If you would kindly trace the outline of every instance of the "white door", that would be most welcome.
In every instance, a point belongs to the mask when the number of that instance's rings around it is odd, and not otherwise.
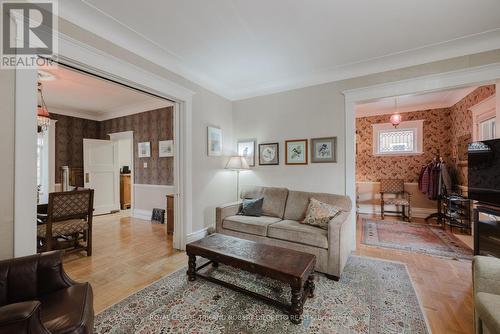
[[[94,189],[94,214],[100,214],[109,213],[120,209],[119,201],[120,197],[119,186],[119,166],[118,143],[106,140],[84,139],[83,143],[84,153],[84,179],[85,187]]]

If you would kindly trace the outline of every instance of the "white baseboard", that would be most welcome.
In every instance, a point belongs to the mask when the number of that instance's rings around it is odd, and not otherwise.
[[[412,217],[421,218],[425,218],[429,215],[433,213],[437,212],[437,207],[436,209],[428,208],[419,208],[411,207]],[[357,213],[364,214],[376,214],[380,215],[381,209],[380,211],[380,206],[364,204],[362,204],[358,206]],[[392,213],[387,213],[385,214],[389,216],[396,215],[398,214]],[[392,211],[394,209],[392,208],[387,208]]]
[[[147,220],[150,221],[152,216],[152,211],[148,210],[134,209],[132,211],[132,217],[139,219]]]
[[[209,227],[206,227],[198,231],[188,234],[186,238],[186,243],[190,243],[201,239],[208,235],[208,231]]]

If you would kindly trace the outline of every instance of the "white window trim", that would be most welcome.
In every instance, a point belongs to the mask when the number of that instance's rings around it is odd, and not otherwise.
[[[423,153],[423,124],[424,120],[418,120],[414,121],[408,121],[402,122],[398,125],[397,130],[403,130],[407,129],[416,130],[415,132],[416,136],[414,145],[415,149],[413,152],[395,152],[379,153],[379,132],[391,130],[395,130],[394,126],[390,123],[386,123],[372,124],[372,130],[373,135],[372,139],[373,153],[374,156],[399,156],[418,155]]]
[[[495,94],[475,105],[470,108],[472,112],[473,122],[473,141],[478,141],[480,133],[479,129],[480,123],[486,120],[496,117],[496,94]]]

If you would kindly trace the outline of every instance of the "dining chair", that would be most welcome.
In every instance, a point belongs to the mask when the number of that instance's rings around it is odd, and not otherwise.
[[[49,194],[46,224],[37,225],[38,248],[38,252],[50,251],[56,249],[67,249],[66,253],[85,250],[89,257],[92,253],[92,230],[94,189],[84,189],[65,192],[54,192]]]

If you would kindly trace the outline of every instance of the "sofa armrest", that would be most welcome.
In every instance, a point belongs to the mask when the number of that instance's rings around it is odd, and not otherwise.
[[[328,228],[328,273],[335,276],[340,277],[341,274],[353,247],[352,242],[352,234],[355,233],[355,227],[351,221],[352,219],[351,212],[343,211],[329,221]]]
[[[473,260],[473,280],[474,296],[479,292],[484,292],[493,294],[500,295],[500,259],[490,257],[482,256],[475,256]]]
[[[216,232],[219,232],[222,228],[222,223],[224,219],[230,216],[236,215],[240,210],[241,204],[241,202],[231,202],[233,203],[229,203],[221,205],[216,208]]]
[[[40,309],[41,303],[38,301],[29,301],[10,304],[0,307],[0,334],[15,333],[38,333],[49,334],[49,331],[45,328],[40,319]]]

